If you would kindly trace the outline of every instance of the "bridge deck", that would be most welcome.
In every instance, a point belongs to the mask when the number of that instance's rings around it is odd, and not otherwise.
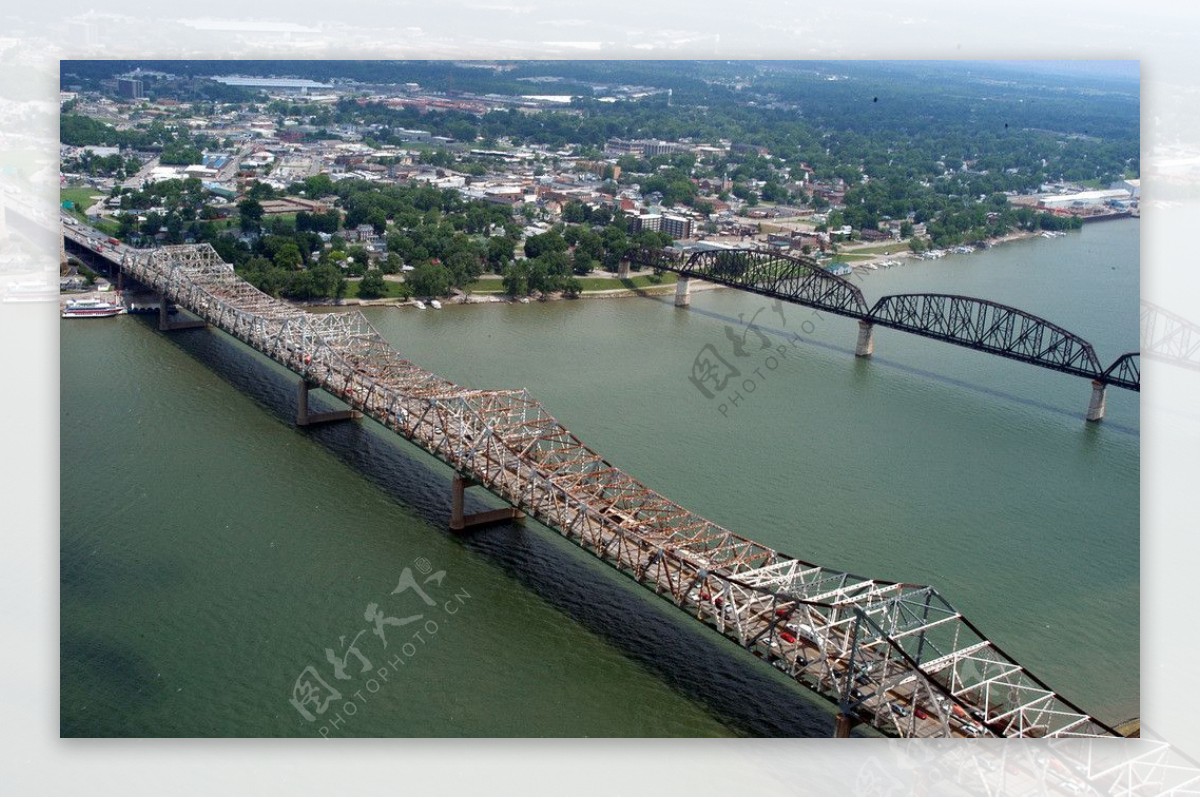
[[[1114,736],[1116,732],[1058,695],[981,634],[932,587],[869,580],[793,558],[715,525],[647,488],[588,448],[525,391],[473,390],[455,384],[404,359],[358,314],[307,314],[244,283],[207,245],[123,252],[122,268],[131,276],[361,411],[557,532],[835,704],[846,714],[889,735],[909,737],[1041,736]]]

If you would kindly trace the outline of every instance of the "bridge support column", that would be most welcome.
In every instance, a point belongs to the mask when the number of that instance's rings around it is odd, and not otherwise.
[[[630,271],[630,259],[623,259],[618,263],[617,279],[628,279]]]
[[[452,482],[452,508],[449,523],[450,530],[460,532],[470,528],[493,524],[510,520],[521,521],[527,516],[521,511],[512,507],[476,513],[468,515],[464,514],[465,502],[465,490],[469,487],[479,484],[468,478],[455,473]]]
[[[1102,420],[1105,412],[1106,396],[1106,384],[1097,380],[1093,380],[1091,397],[1087,411],[1086,420],[1089,422],[1097,422]]]
[[[169,303],[165,295],[160,295],[159,300],[159,331],[169,331],[191,329],[206,327],[207,323],[204,319],[184,320],[171,320],[168,308]]]
[[[677,281],[674,303],[675,307],[690,307],[690,282],[689,278],[681,276]]]
[[[858,337],[855,352],[856,357],[870,357],[873,353],[874,348],[873,333],[873,324],[860,319]]]
[[[834,738],[849,738],[851,730],[855,724],[854,719],[850,716],[839,712],[835,720]]]
[[[362,418],[362,412],[355,410],[334,411],[315,413],[309,413],[309,392],[313,386],[303,379],[298,380],[297,391],[297,399],[296,422],[297,426],[306,426],[348,420],[354,420]]]

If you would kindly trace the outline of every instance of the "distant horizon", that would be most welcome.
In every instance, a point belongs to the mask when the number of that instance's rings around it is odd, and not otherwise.
[[[1140,61],[1131,59],[1093,60],[1070,59],[1066,60],[1032,60],[1023,60],[972,61],[966,63],[979,63],[1028,73],[1054,75],[1112,79],[1135,82],[1140,80]]]

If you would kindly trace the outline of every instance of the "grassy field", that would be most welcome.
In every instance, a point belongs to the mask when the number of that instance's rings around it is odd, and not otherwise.
[[[657,281],[650,275],[642,275],[627,279],[592,277],[578,277],[583,293],[625,289],[626,290],[642,289],[657,286],[667,286],[675,284],[676,276],[671,273],[665,273]],[[469,293],[482,294],[504,294],[503,281],[497,277],[485,277],[478,279],[465,288]]]
[[[672,285],[676,282],[677,276],[672,273],[664,273],[659,279],[649,275],[642,275],[627,279],[611,278],[597,278],[593,277],[579,278],[585,292],[625,289],[629,290]]]
[[[90,224],[107,235],[111,236],[115,235],[119,228],[118,223],[110,219],[103,219],[89,220],[85,213],[95,202],[94,196],[106,197],[105,192],[89,187],[76,187],[60,189],[60,201],[73,201],[74,207],[68,212],[82,222]]]
[[[841,254],[857,254],[862,253],[883,254],[885,253],[894,255],[900,252],[905,252],[909,251],[907,243],[898,241],[884,243],[852,248],[842,248]]]
[[[633,290],[673,285],[677,278],[673,273],[666,273],[656,280],[652,275],[641,275],[628,279],[588,277],[579,279],[584,293],[618,290]],[[476,280],[465,288],[466,293],[500,295],[505,293],[502,278],[495,276],[487,276]],[[385,295],[378,299],[403,299],[403,283],[391,280],[385,280]],[[360,279],[349,279],[346,283],[345,299],[357,299]]]
[[[75,207],[69,212],[82,221],[86,221],[85,210],[96,202],[95,196],[103,197],[107,196],[105,192],[89,187],[75,187],[60,189],[60,201],[72,201]]]

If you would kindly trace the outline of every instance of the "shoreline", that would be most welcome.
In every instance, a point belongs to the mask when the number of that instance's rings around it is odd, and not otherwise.
[[[519,298],[497,293],[466,294],[449,298],[438,298],[443,305],[472,305],[527,304],[555,301],[572,301],[559,292],[535,297],[523,297]],[[297,306],[311,309],[330,310],[348,307],[380,307],[415,308],[415,300],[390,298],[366,299],[350,298],[334,304],[326,301],[306,302],[294,302]],[[673,295],[676,289],[673,283],[667,285],[638,288],[623,288],[581,292],[574,300],[626,298],[632,297]],[[692,278],[690,292],[718,290],[726,287]]]
[[[497,293],[477,293],[439,299],[445,305],[475,305],[520,304],[567,300],[560,292],[536,297],[517,298]],[[350,307],[369,307],[388,306],[400,308],[415,308],[415,300],[391,298],[366,299],[351,298],[332,303],[327,301],[293,302],[296,306],[316,310],[333,310]],[[871,256],[862,260],[846,261],[858,275],[881,268],[881,263],[888,261],[900,261],[899,265],[906,265],[904,261],[921,261],[920,254],[908,250],[906,242],[897,241],[898,250],[889,254],[877,253],[857,253]],[[623,288],[581,292],[575,299],[609,299],[672,295],[675,290],[674,284],[639,288]],[[986,240],[986,247],[976,247],[976,251],[1015,242],[1041,237],[1044,231],[1015,231],[996,238]],[[693,278],[689,292],[720,290],[728,287]],[[855,255],[855,250],[847,250],[840,254]],[[954,254],[951,247],[947,254]]]
[[[857,255],[870,255],[861,260],[846,261],[852,268],[857,269],[868,266],[880,267],[881,262],[895,260],[922,260],[919,253],[915,253],[908,249],[906,242],[897,241],[898,251],[894,251],[889,254],[877,253],[863,253],[852,250],[844,250],[839,254],[852,256]],[[1041,237],[1042,231],[1018,231],[1009,233],[999,237],[985,240],[983,247],[972,244],[975,250],[988,249],[1004,244]],[[952,247],[941,251],[954,255]],[[926,251],[938,251],[937,247]],[[865,269],[870,272],[875,269]]]

